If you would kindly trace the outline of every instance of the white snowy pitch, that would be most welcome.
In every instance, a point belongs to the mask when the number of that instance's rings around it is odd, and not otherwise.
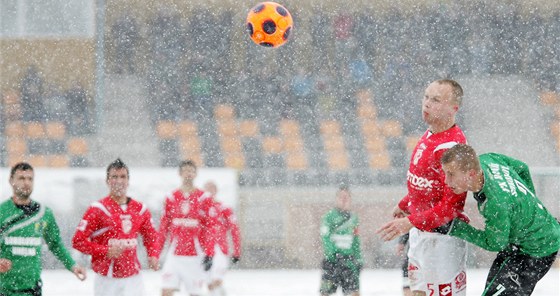
[[[225,286],[228,296],[318,296],[320,276],[320,270],[231,270],[226,277]],[[88,279],[83,282],[78,281],[71,273],[65,270],[45,270],[42,277],[44,283],[43,296],[93,296],[93,272],[88,269]],[[368,270],[363,271],[361,277],[361,296],[401,296],[401,283],[400,271],[396,269],[382,270]],[[553,268],[537,285],[533,296],[560,296],[560,274],[558,268]],[[467,296],[481,295],[488,269],[470,269],[468,273],[468,285]],[[146,296],[160,296],[160,272],[144,271],[143,276],[147,292]],[[180,293],[174,293],[178,296],[186,294]]]

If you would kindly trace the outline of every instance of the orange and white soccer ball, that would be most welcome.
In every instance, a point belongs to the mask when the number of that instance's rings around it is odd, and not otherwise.
[[[267,47],[277,47],[283,45],[288,40],[293,27],[293,20],[288,10],[280,4],[273,2],[262,2],[253,7],[249,12],[247,18],[247,26],[248,32],[251,38],[256,44]]]

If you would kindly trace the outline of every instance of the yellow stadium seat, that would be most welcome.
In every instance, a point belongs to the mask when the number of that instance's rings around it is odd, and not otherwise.
[[[385,140],[383,137],[379,136],[375,137],[373,137],[365,139],[365,145],[367,150],[371,153],[377,153],[382,152],[387,150]]]
[[[560,104],[560,94],[557,93],[552,91],[548,91],[546,92],[542,92],[540,95],[540,100],[542,105],[549,106],[556,105]]]
[[[323,137],[323,141],[325,150],[328,151],[344,151],[345,149],[344,141],[343,141],[342,137],[338,136],[334,136],[332,137]]]
[[[200,154],[201,147],[200,144],[198,137],[191,137],[187,138],[182,138],[179,142],[179,147],[180,151],[184,154],[192,154],[196,153]]]
[[[373,120],[364,120],[361,125],[363,135],[367,138],[368,137],[376,136],[380,134],[381,134],[381,130],[377,121]]]
[[[161,139],[175,139],[177,136],[177,127],[175,122],[171,121],[161,121],[157,123],[156,132],[157,130],[157,136]]]
[[[407,136],[405,146],[406,144],[407,151],[411,152],[415,147],[421,137],[422,136]]]
[[[359,105],[357,109],[357,114],[358,118],[367,119],[376,119],[377,117],[377,110],[374,105],[368,104],[366,105]]]

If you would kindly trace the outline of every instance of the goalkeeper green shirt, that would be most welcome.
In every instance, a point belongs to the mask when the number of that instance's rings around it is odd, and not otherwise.
[[[360,239],[358,235],[358,227],[359,223],[358,218],[355,214],[335,208],[331,210],[323,216],[322,223],[320,228],[324,251],[325,259],[332,262],[335,260],[337,254],[344,256],[350,256],[357,260],[359,264],[362,264],[362,258],[360,246]]]
[[[534,257],[542,257],[552,254],[560,249],[560,224],[548,211],[535,194],[535,190],[530,174],[528,166],[522,162],[504,155],[493,153],[479,155],[480,162],[484,175],[484,185],[480,192],[474,193],[474,197],[477,201],[479,211],[485,219],[485,227],[482,231],[455,218],[450,234],[465,240],[489,251],[500,251],[507,250],[514,245],[520,249],[520,253]]]
[[[41,205],[34,201],[25,206],[18,206],[10,199],[0,204],[0,258],[9,259],[12,263],[11,269],[4,273],[0,273],[0,295],[30,295],[21,292],[35,287],[40,280],[42,267],[41,260],[41,248],[44,240],[51,251],[64,265],[69,271],[76,264],[61,241],[59,229],[51,209]]]

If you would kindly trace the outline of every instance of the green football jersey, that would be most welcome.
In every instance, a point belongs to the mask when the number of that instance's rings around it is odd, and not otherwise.
[[[535,257],[542,257],[552,254],[560,249],[560,224],[548,211],[535,194],[535,190],[530,174],[528,166],[522,162],[504,155],[493,153],[479,155],[480,162],[484,175],[484,185],[481,191],[473,194],[478,204],[478,210],[485,219],[486,226],[482,231],[455,218],[450,234],[465,240],[489,251],[499,251],[506,250],[514,245],[518,247],[521,253]]]
[[[34,288],[40,279],[42,267],[41,260],[41,249],[44,240],[50,250],[64,265],[69,271],[76,264],[61,241],[59,229],[51,209],[32,201],[28,208],[35,208],[35,211],[21,219],[25,212],[22,208],[16,206],[11,199],[0,204],[0,258],[11,259],[12,265],[10,270],[4,273],[0,273],[0,294],[7,295],[26,295],[15,292]]]
[[[362,258],[360,246],[360,239],[358,235],[358,227],[359,223],[357,215],[337,209],[333,209],[323,216],[320,229],[325,258],[329,261],[334,261],[337,254],[345,256],[351,256],[358,261],[359,264],[362,264]]]

